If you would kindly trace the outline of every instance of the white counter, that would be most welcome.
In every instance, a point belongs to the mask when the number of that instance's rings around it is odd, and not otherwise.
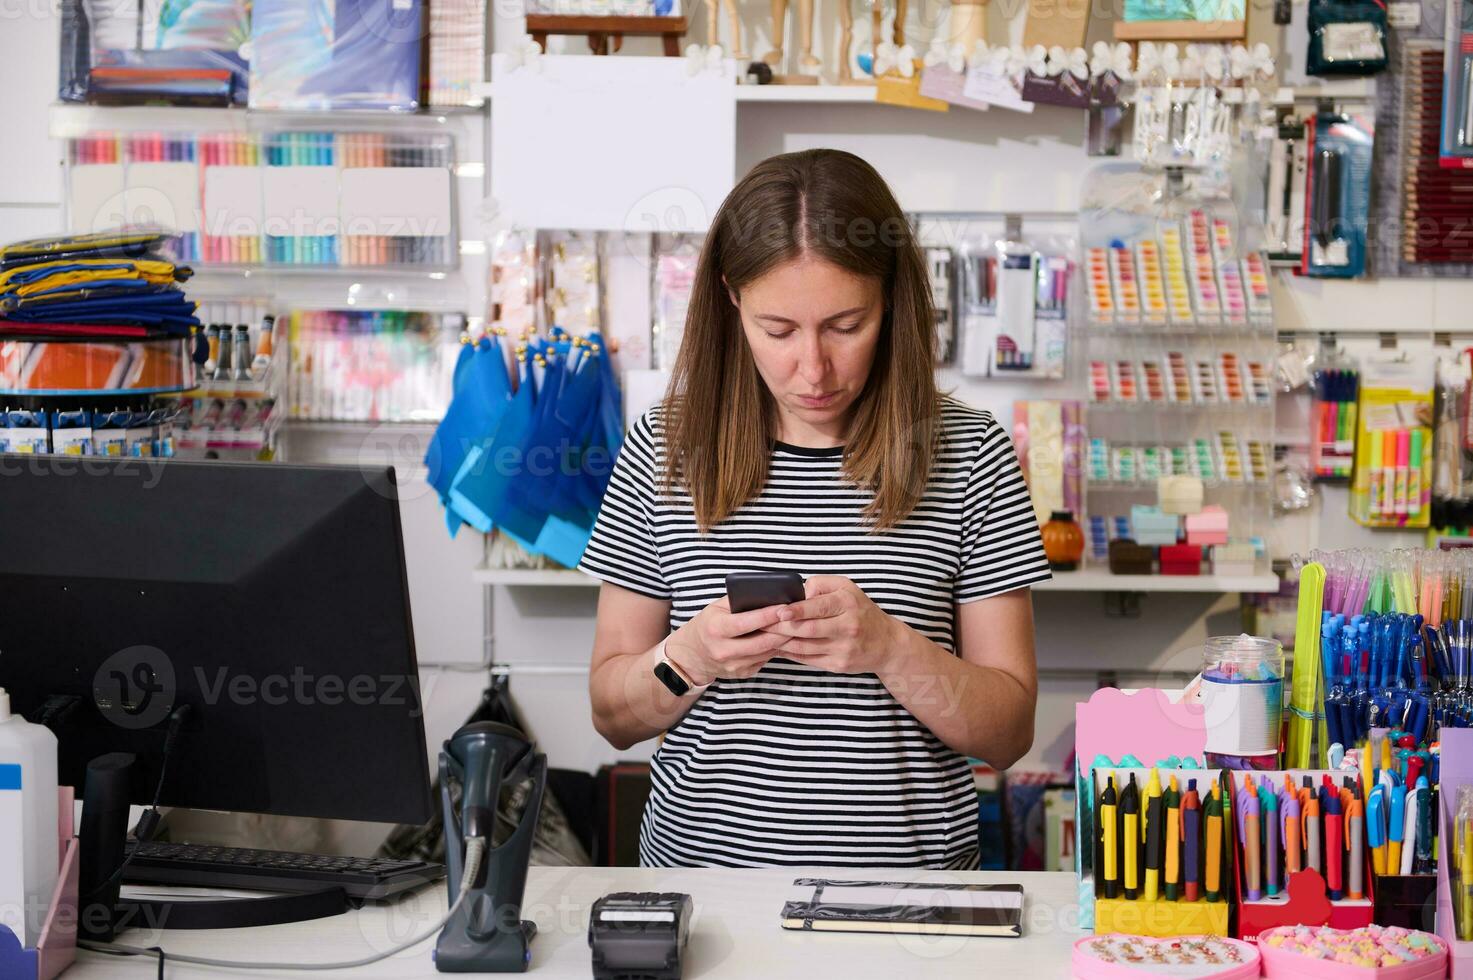
[[[595,899],[613,891],[667,891],[691,893],[696,911],[684,971],[685,980],[775,980],[781,978],[866,980],[943,980],[950,977],[1049,980],[1068,978],[1071,947],[1079,935],[1075,877],[1067,873],[934,872],[784,868],[752,870],[533,867],[530,871],[522,915],[538,924],[529,976],[584,979],[592,975],[586,935],[589,910]],[[778,916],[794,878],[805,876],[857,879],[1020,883],[1026,891],[1023,938],[1007,939],[806,933],[781,929]],[[423,932],[444,913],[445,889],[436,886],[397,902],[312,922],[248,929],[201,932],[130,930],[117,941],[139,946],[162,946],[165,951],[239,960],[320,962],[357,959]],[[412,949],[349,974],[293,971],[269,976],[361,976],[407,978],[439,977],[431,961],[432,939]],[[153,958],[124,958],[83,951],[65,980],[158,976]],[[170,962],[165,974],[168,979],[261,976],[263,971],[214,969]]]

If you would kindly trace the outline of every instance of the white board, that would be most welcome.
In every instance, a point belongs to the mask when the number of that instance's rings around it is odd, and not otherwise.
[[[493,56],[494,101],[491,144],[491,190],[498,220],[536,228],[641,231],[704,231],[734,182],[736,110],[734,65],[690,75],[685,58],[563,55],[539,57],[536,66],[508,69],[504,55]]]

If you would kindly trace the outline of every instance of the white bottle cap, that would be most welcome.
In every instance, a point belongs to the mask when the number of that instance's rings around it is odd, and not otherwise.
[[[8,693],[2,688],[0,688],[0,722],[8,720],[10,716],[10,702]]]

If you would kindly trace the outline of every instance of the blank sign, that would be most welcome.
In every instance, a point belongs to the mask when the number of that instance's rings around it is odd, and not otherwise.
[[[499,218],[524,227],[632,231],[704,231],[734,182],[735,80],[731,64],[726,72],[706,71],[691,75],[685,58],[556,55],[539,57],[535,66],[507,67],[504,54],[493,57],[491,185]]]

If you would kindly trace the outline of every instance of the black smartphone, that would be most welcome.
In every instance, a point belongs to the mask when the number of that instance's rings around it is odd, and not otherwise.
[[[795,603],[806,599],[803,578],[795,572],[761,571],[730,572],[726,577],[726,587],[730,608],[733,613],[741,613],[774,605]]]

